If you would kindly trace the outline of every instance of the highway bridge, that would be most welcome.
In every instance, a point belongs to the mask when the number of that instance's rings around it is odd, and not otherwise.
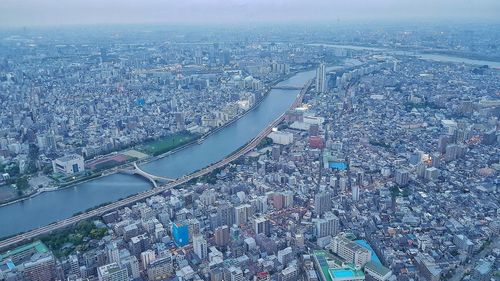
[[[165,177],[157,176],[146,172],[139,168],[136,162],[133,163],[133,168],[131,169],[120,169],[119,172],[122,173],[127,174],[138,175],[143,177],[150,181],[156,189],[158,187],[158,183],[171,182],[175,181],[176,180],[171,178]]]
[[[132,196],[106,205],[69,218],[64,219],[48,225],[20,234],[11,237],[0,241],[0,249],[14,246],[34,239],[42,235],[46,235],[63,228],[71,227],[81,220],[90,219],[107,213],[116,209],[131,205],[139,201],[144,200],[149,197],[160,194],[173,188],[188,182],[193,179],[200,177],[228,164],[249,152],[255,148],[272,130],[275,127],[284,120],[285,114],[283,113],[278,118],[265,128],[254,138],[239,150],[223,159],[191,174],[178,178],[171,182],[155,188],[138,193]],[[311,79],[306,83],[290,108],[295,108],[301,104],[304,95],[310,87],[313,80]]]

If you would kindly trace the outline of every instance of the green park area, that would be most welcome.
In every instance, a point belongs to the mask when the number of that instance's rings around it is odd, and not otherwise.
[[[89,242],[94,239],[98,240],[105,236],[108,230],[105,228],[98,228],[92,221],[84,220],[79,222],[74,228],[63,230],[47,236],[42,237],[41,241],[51,249],[56,256],[60,257],[69,255],[75,251],[84,251],[89,249]]]
[[[150,155],[155,156],[162,154],[179,147],[188,143],[196,139],[197,135],[187,132],[181,132],[183,133],[178,133],[167,137],[156,140],[151,141],[144,144],[139,147],[138,150]]]

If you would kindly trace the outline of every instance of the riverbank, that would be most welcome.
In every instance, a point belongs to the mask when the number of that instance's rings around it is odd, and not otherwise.
[[[460,52],[457,51],[429,49],[422,48],[417,50],[408,50],[404,48],[399,48],[393,49],[385,47],[353,45],[347,45],[327,43],[309,43],[305,45],[317,47],[321,46],[329,48],[338,48],[359,51],[363,51],[382,52],[394,55],[403,56],[410,56],[433,61],[452,63],[462,63],[471,65],[482,66],[487,65],[491,68],[500,69],[500,61],[495,57],[487,57],[480,54]]]
[[[200,145],[200,140],[205,139],[214,134],[230,126],[253,111],[261,105],[263,101],[267,98],[272,89],[272,87],[283,81],[289,79],[298,73],[306,70],[297,70],[271,82],[270,81],[269,87],[264,93],[264,95],[251,107],[226,123],[218,127],[212,129],[208,132],[202,135],[197,136],[192,140],[180,146],[156,156],[150,155],[149,157],[135,161],[140,165],[144,165],[159,160],[196,145]],[[119,173],[119,169],[125,169],[130,166],[130,162],[100,171],[99,172],[78,180],[58,186],[55,186],[47,188],[39,189],[33,193],[22,196],[9,201],[0,203],[0,207],[2,207],[28,200],[47,192],[52,192],[64,190],[85,183],[104,177]],[[117,151],[118,154],[124,152],[122,151]],[[137,147],[143,145],[141,144],[134,146]],[[128,148],[124,151],[132,149]]]
[[[249,132],[250,137],[244,141],[244,146],[235,153],[228,156],[227,150],[223,152],[224,157],[218,159],[211,164],[198,171],[194,166],[191,171],[178,179],[174,182],[152,189],[137,193],[125,199],[120,200],[78,215],[64,218],[64,217],[56,221],[30,230],[22,234],[12,236],[0,241],[0,249],[8,247],[34,239],[39,236],[69,227],[82,220],[94,218],[115,209],[130,205],[155,195],[160,194],[168,190],[187,183],[196,178],[198,178],[230,163],[255,148],[256,145],[271,132],[271,129],[284,119],[286,110],[293,108],[299,105],[305,92],[310,88],[313,80],[309,80],[299,94],[295,96],[286,95],[282,98],[286,103],[280,105],[274,113],[279,113],[276,118],[276,114],[268,115],[265,121],[266,123],[259,127],[257,136],[253,131]],[[267,101],[265,108],[259,111],[265,112],[270,103]],[[234,152],[233,147],[229,147],[230,151]],[[275,98],[278,93],[272,96]],[[249,121],[247,118],[243,120]],[[234,126],[229,127],[234,129]]]

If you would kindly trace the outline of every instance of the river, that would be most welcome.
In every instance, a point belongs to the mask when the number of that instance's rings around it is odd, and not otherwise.
[[[135,176],[120,174],[114,174],[102,177],[61,190],[43,193],[33,198],[0,207],[0,237],[8,236],[33,229],[71,216],[76,213],[101,204],[117,200],[151,188],[151,183],[144,179]],[[272,89],[259,106],[232,124],[209,136],[200,144],[193,145],[176,153],[141,166],[144,170],[157,175],[172,177],[178,177],[190,173],[222,159],[249,141],[286,110],[287,110],[301,90],[290,90]],[[303,86],[307,81],[315,76],[315,70],[301,72],[279,83],[278,86]]]
[[[492,68],[500,69],[500,62],[496,61],[489,61],[485,60],[471,59],[455,56],[428,52],[430,53],[410,52],[406,51],[394,50],[386,48],[378,47],[370,47],[350,45],[327,44],[313,43],[306,45],[313,46],[322,46],[330,48],[337,48],[348,49],[358,51],[367,51],[382,52],[390,54],[399,55],[415,56],[422,59],[427,60],[442,62],[457,63],[461,63],[479,66],[487,65]]]

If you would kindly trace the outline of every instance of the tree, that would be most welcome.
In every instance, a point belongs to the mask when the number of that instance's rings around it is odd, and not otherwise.
[[[17,189],[22,191],[28,188],[29,188],[29,184],[27,178],[25,177],[21,177],[17,179],[16,184]]]

